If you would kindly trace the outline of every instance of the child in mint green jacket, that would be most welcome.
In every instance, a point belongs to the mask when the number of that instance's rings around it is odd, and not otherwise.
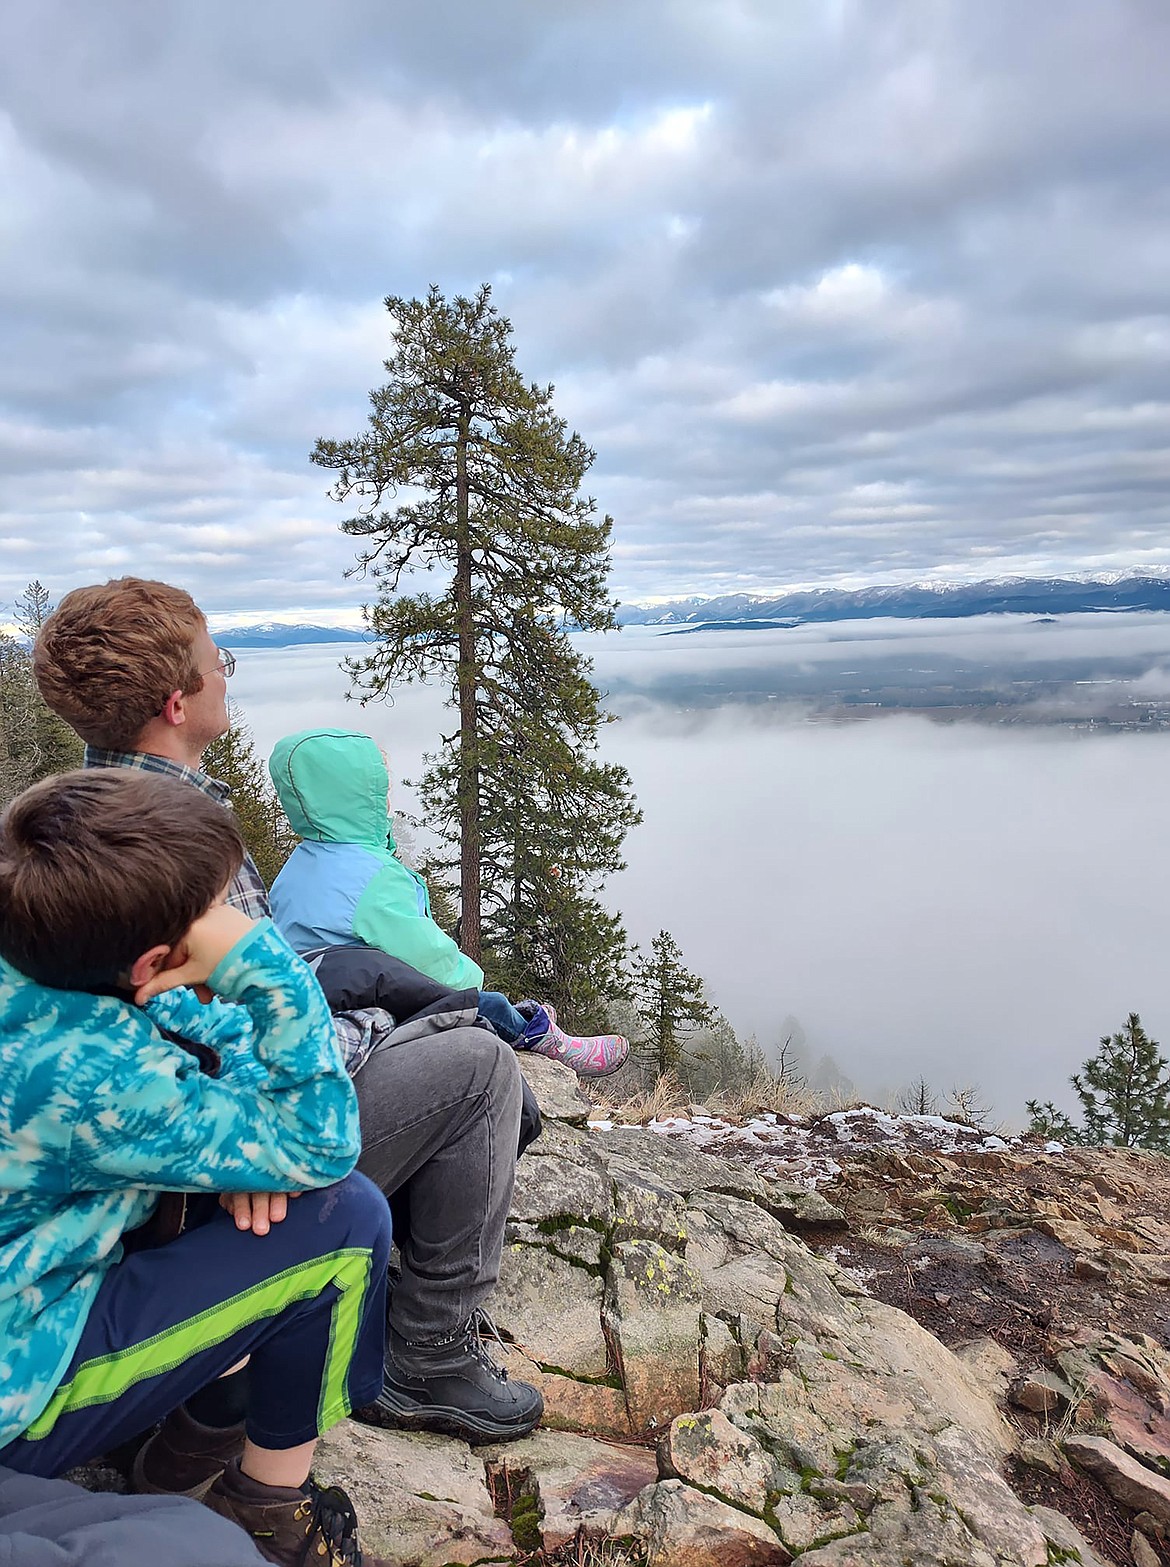
[[[426,883],[398,857],[389,802],[389,771],[384,753],[370,736],[343,729],[316,729],[293,734],[277,743],[268,766],[282,806],[301,842],[275,880],[271,892],[272,917],[296,951],[306,953],[330,946],[359,944],[379,949],[449,988],[480,990],[480,1015],[515,1048],[533,1050],[569,1065],[581,1076],[602,1076],[617,1070],[628,1058],[628,1042],[619,1035],[570,1036],[557,1026],[555,1010],[547,1003],[521,1002],[517,1008],[500,993],[482,990],[484,972],[432,918]]]

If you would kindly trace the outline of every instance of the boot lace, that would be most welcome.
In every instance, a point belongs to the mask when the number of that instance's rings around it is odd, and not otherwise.
[[[298,1517],[310,1517],[310,1523],[299,1562],[320,1567],[362,1567],[363,1558],[357,1540],[357,1521],[355,1509],[346,1492],[337,1486],[319,1487],[310,1479],[305,1500],[298,1509]]]
[[[491,1315],[482,1308],[476,1308],[469,1319],[466,1332],[466,1342],[469,1350],[484,1367],[501,1383],[508,1381],[508,1371],[493,1360],[487,1346],[487,1341],[492,1340],[505,1352],[506,1346]]]

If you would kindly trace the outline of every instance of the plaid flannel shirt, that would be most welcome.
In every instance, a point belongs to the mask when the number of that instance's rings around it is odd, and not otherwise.
[[[230,810],[230,789],[221,781],[173,760],[148,753],[112,751],[86,745],[84,757],[84,767],[120,767],[162,774],[189,784]],[[254,920],[271,915],[268,894],[257,867],[246,850],[244,860],[230,887],[226,902]]]

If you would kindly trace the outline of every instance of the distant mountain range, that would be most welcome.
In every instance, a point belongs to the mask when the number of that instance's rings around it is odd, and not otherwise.
[[[653,605],[622,604],[616,617],[622,625],[647,625],[677,631],[755,629],[872,618],[960,618],[1007,613],[1045,617],[1076,613],[1117,613],[1125,611],[1170,611],[1170,575],[1128,573],[1079,578],[1008,578],[961,584],[923,583],[846,590],[829,588],[765,595],[743,593],[706,598],[691,598]],[[216,639],[231,648],[276,648],[302,644],[365,642],[367,631],[275,622],[216,631]]]
[[[1085,578],[1009,578],[973,583],[949,584],[926,583],[847,590],[828,588],[768,595],[735,594],[706,599],[695,598],[651,606],[623,605],[617,615],[622,624],[670,627],[682,630],[759,628],[871,618],[958,618],[1007,613],[1035,616],[1053,616],[1074,613],[1170,610],[1170,575],[1132,574]]]
[[[232,649],[247,648],[275,648],[308,644],[365,642],[368,634],[363,630],[351,630],[306,624],[290,624],[272,622],[259,625],[221,629],[214,632],[215,640]]]

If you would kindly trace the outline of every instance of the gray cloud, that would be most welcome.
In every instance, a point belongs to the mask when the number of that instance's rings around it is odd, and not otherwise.
[[[394,8],[363,0],[208,3],[181,12],[46,0],[0,17],[0,157],[5,239],[0,255],[0,599],[13,597],[32,569],[55,589],[127,567],[179,579],[223,612],[338,612],[363,592],[340,576],[353,557],[307,453],[316,435],[356,430],[390,344],[380,296],[492,282],[515,327],[522,369],[558,383],[557,405],[599,451],[590,486],[617,521],[614,585],[622,598],[809,582],[1169,564],[1170,271],[1170,105],[1163,82],[1170,16],[1158,0],[909,4],[611,1],[555,12],[530,0]]]

